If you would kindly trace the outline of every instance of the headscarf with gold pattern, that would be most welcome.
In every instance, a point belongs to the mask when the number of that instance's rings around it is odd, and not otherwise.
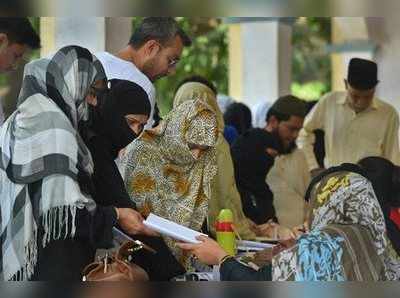
[[[202,100],[212,108],[216,115],[219,135],[216,145],[217,168],[218,168],[217,174],[213,180],[211,186],[212,190],[211,199],[209,202],[208,219],[208,228],[212,235],[215,235],[215,223],[220,210],[225,209],[230,209],[233,213],[233,218],[237,231],[243,239],[253,239],[256,235],[251,231],[248,220],[244,214],[240,195],[237,189],[234,174],[233,163],[229,145],[224,137],[224,121],[223,114],[220,109],[214,92],[206,84],[196,81],[188,81],[180,86],[175,95],[173,104],[175,108],[186,101],[198,98]]]
[[[122,170],[126,187],[131,198],[137,205],[139,211],[146,217],[150,212],[177,223],[195,230],[200,230],[208,211],[208,202],[211,193],[210,184],[217,171],[216,165],[215,146],[218,134],[216,115],[209,106],[200,100],[185,102],[172,110],[160,124],[157,128],[145,131],[142,135],[128,146],[122,160]],[[176,247],[171,239],[166,239],[167,244],[180,262],[188,269],[187,260],[180,249]],[[197,159],[193,156],[189,148],[190,144],[210,147]]]

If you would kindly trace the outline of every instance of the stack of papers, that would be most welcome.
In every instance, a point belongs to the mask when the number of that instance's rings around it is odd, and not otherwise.
[[[200,235],[204,236],[208,236],[201,233],[173,222],[160,217],[155,215],[151,213],[143,223],[143,224],[152,229],[160,233],[161,234],[183,242],[195,244],[201,243],[195,238]]]
[[[273,248],[275,245],[273,244],[257,242],[253,241],[249,241],[241,240],[242,241],[237,241],[237,248],[238,250],[249,251],[259,251],[264,250],[269,248]]]

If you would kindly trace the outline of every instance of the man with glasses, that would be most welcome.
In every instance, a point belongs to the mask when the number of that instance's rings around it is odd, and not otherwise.
[[[146,17],[134,31],[127,46],[119,51],[115,56],[107,52],[97,53],[96,55],[103,65],[108,79],[119,79],[128,80],[136,83],[142,87],[148,95],[151,103],[152,109],[149,122],[145,128],[150,128],[153,124],[155,105],[155,89],[152,83],[161,78],[175,73],[176,66],[180,59],[184,47],[191,45],[191,41],[187,34],[182,30],[174,19],[170,17]]]
[[[0,18],[0,74],[15,70],[17,67],[19,62],[29,49],[38,49],[40,46],[40,39],[27,18]],[[4,120],[3,116],[1,100],[0,101],[0,126]]]

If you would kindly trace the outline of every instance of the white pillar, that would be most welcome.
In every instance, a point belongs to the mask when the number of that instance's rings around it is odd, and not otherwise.
[[[236,49],[235,51],[240,56],[232,61],[233,56],[230,56],[230,65],[235,64],[235,73],[230,72],[231,80],[235,81],[235,85],[242,83],[240,87],[236,86],[231,86],[231,91],[234,87],[236,91],[231,95],[244,102],[251,107],[263,102],[273,102],[280,96],[290,93],[291,75],[291,61],[292,47],[291,40],[292,30],[290,24],[283,23],[277,20],[271,21],[261,21],[241,23],[240,30],[235,34],[241,34],[240,43],[235,42],[235,46],[241,46],[240,50]],[[233,75],[237,78],[232,78]]]
[[[117,53],[120,50],[125,47],[128,43],[132,33],[132,17],[106,17],[106,37],[105,46],[107,51],[113,54]]]
[[[399,82],[400,64],[399,54],[400,52],[400,35],[398,31],[400,27],[400,20],[397,18],[384,18],[367,18],[367,21],[371,39],[378,44],[376,55],[375,53],[375,59],[378,64],[378,78],[380,82],[377,87],[377,96],[393,105],[400,114],[400,86]]]
[[[370,39],[366,22],[364,17],[336,17],[332,19],[332,44],[331,48],[332,54],[332,89],[335,91],[340,91],[345,90],[344,80],[347,76],[347,70],[350,60],[355,57],[371,60],[374,60],[374,46]]]
[[[67,45],[78,45],[87,48],[93,53],[105,50],[106,40],[106,32],[105,17],[86,17],[80,16],[78,17],[47,17],[41,19],[41,32],[43,48],[42,49],[41,56],[46,56]]]

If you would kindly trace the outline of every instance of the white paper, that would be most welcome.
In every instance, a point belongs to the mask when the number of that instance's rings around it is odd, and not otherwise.
[[[263,242],[249,241],[243,240],[241,241],[237,241],[237,246],[242,248],[246,248],[250,250],[261,250],[269,248],[273,248],[275,245],[276,244],[262,243]]]
[[[197,244],[201,242],[196,239],[196,237],[201,235],[204,236],[208,236],[201,233],[183,226],[155,215],[151,213],[143,223],[143,224],[152,229],[158,232],[163,235],[168,236],[177,240],[184,241],[182,242]]]

